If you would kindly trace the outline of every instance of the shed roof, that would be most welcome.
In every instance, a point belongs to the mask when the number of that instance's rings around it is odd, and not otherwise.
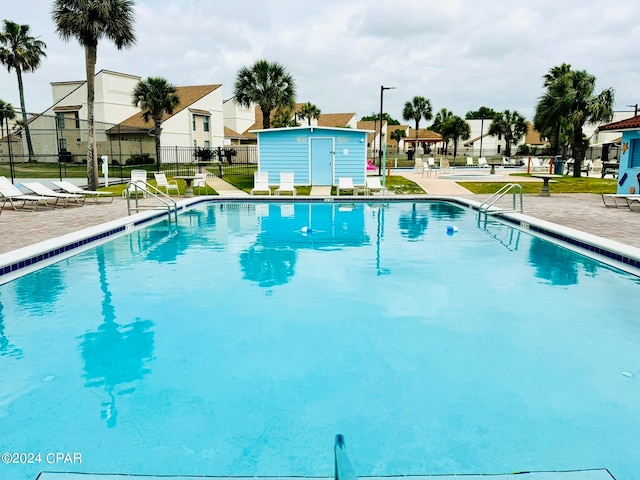
[[[601,131],[619,131],[640,129],[640,115],[638,115],[627,119],[601,126],[596,130]]]
[[[296,130],[309,130],[313,132],[315,130],[324,130],[344,132],[352,132],[371,133],[371,130],[357,129],[350,128],[346,127],[339,127],[317,126],[299,126],[297,127],[290,127],[274,128],[266,129],[252,130],[249,132],[260,134],[258,133],[276,132]]]

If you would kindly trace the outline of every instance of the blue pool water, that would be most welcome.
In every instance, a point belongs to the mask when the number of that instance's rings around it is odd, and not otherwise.
[[[332,475],[334,434],[344,434],[357,475],[482,473],[607,467],[619,480],[634,478],[640,467],[640,331],[638,278],[496,222],[479,229],[474,213],[447,203],[357,204],[222,204],[202,205],[180,216],[178,226],[160,223],[71,258],[0,287],[0,452],[40,452],[41,464],[0,464],[1,479],[33,479],[41,470],[147,474],[284,475]],[[48,452],[81,453],[81,464],[46,463]]]

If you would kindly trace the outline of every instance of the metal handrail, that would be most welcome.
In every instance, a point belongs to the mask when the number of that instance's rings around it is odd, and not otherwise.
[[[523,212],[522,188],[521,184],[509,183],[504,185],[495,193],[481,204],[478,208],[478,222],[479,224],[484,213],[485,222],[488,215],[503,212],[516,211]],[[500,209],[492,208],[494,204],[510,192],[511,190],[513,194],[513,205],[512,209]],[[517,204],[516,197],[519,193],[519,208],[515,205]]]
[[[144,195],[145,193],[160,201],[166,207],[169,220],[171,222],[172,218],[171,214],[173,210],[175,223],[177,223],[177,204],[174,199],[154,186],[141,180],[127,182],[125,191],[126,195],[128,211],[129,215],[133,211],[138,212],[144,209],[157,209],[157,206],[144,206],[139,204],[138,199],[138,193],[140,192]],[[135,193],[135,205],[133,208],[130,201],[131,195],[131,185]],[[143,188],[141,184],[145,185]]]

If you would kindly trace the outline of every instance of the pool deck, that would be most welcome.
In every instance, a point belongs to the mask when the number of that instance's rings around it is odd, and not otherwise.
[[[548,197],[530,194],[523,196],[524,214],[563,226],[571,228],[634,247],[640,248],[640,212],[634,212],[624,208],[605,208],[600,195],[590,194],[553,194]],[[127,201],[117,196],[112,203],[101,202],[97,204],[88,201],[84,206],[39,210],[35,211],[25,210],[15,211],[6,205],[0,216],[0,254],[86,228],[127,216]],[[410,172],[398,172],[402,175],[418,183],[428,192],[423,198],[455,197],[482,202],[489,195],[474,195],[452,180],[435,177],[426,177]],[[240,198],[247,199],[247,194],[219,179],[209,179],[208,183],[224,198],[229,199]],[[514,177],[514,181],[522,181],[523,177]],[[503,181],[508,180],[508,175],[503,175]]]

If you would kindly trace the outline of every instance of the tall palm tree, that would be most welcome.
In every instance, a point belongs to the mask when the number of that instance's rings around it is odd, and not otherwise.
[[[465,120],[458,116],[452,116],[445,121],[442,125],[441,133],[443,137],[451,140],[454,146],[454,160],[457,155],[458,139],[466,140],[471,136],[471,130],[469,125]]]
[[[419,124],[421,119],[430,120],[432,119],[432,106],[430,100],[422,96],[415,96],[412,100],[405,102],[402,114],[404,120],[409,121],[413,120],[415,123],[415,147],[417,152],[418,142],[418,136]]]
[[[235,101],[240,105],[248,108],[253,104],[258,104],[262,112],[264,129],[270,128],[272,110],[287,107],[294,107],[296,94],[295,82],[292,75],[281,64],[264,60],[259,60],[251,67],[243,67],[238,72],[234,86],[234,93]]]
[[[27,115],[24,96],[24,89],[22,77],[22,72],[34,72],[40,65],[42,57],[46,57],[45,49],[47,45],[42,41],[38,40],[30,35],[30,29],[29,25],[22,25],[5,19],[3,22],[4,27],[0,35],[0,63],[6,66],[9,72],[14,69],[17,75],[21,109],[24,125],[30,162],[35,161],[35,157],[29,129],[27,121]]]
[[[540,133],[544,137],[549,139],[551,146],[551,150],[553,154],[559,154],[561,145],[562,131],[566,124],[563,117],[558,117],[550,124],[545,124],[544,119],[538,118],[537,113],[534,119],[534,126]],[[547,89],[565,75],[571,72],[571,65],[563,62],[562,64],[551,68],[548,73],[543,76],[543,86]],[[545,108],[540,109],[545,111]]]
[[[163,78],[159,77],[150,77],[145,80],[138,82],[133,91],[132,96],[133,105],[142,109],[142,117],[145,122],[153,121],[154,126],[153,131],[155,142],[157,170],[160,171],[161,159],[160,138],[162,129],[161,127],[165,114],[171,115],[180,102],[176,87]]]
[[[97,48],[100,40],[106,38],[114,42],[118,50],[135,44],[133,0],[53,0],[52,16],[58,34],[65,42],[75,37],[85,49],[85,54],[87,85],[87,177],[90,190],[98,187],[97,153],[95,142],[95,127],[94,114],[95,92],[95,72],[97,57]]]
[[[503,136],[506,144],[505,149],[505,156],[511,156],[511,146],[527,133],[527,129],[526,118],[516,111],[505,110],[496,114],[489,128],[489,135]]]
[[[585,145],[583,137],[583,127],[586,122],[610,121],[613,116],[614,92],[612,88],[605,89],[598,94],[594,94],[596,78],[584,70],[575,71],[571,69],[549,83],[536,108],[535,118],[537,125],[543,128],[556,125],[562,118],[571,134],[570,146],[574,160],[574,177],[580,177],[584,157]]]
[[[294,108],[290,106],[278,108],[271,121],[271,125],[275,128],[290,127],[294,127],[299,126],[294,113]]]
[[[433,131],[442,134],[442,127],[445,122],[454,116],[453,112],[452,112],[445,108],[443,108],[434,116],[434,121],[430,128]]]
[[[399,151],[399,143],[402,139],[406,138],[406,133],[404,129],[395,129],[395,130],[391,132],[390,137],[391,139],[396,141],[397,143],[397,148]]]
[[[306,118],[308,121],[308,126],[311,126],[312,119],[318,119],[322,111],[315,105],[309,102],[308,102],[299,109],[298,115],[302,118]]]

